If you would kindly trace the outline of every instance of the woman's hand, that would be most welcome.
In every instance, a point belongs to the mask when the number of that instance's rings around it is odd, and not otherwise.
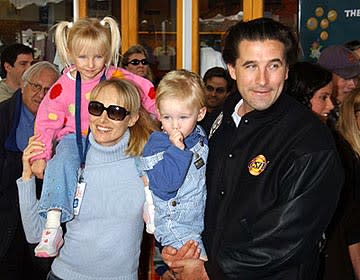
[[[22,158],[23,166],[22,179],[25,180],[30,180],[33,175],[33,173],[31,169],[31,164],[30,162],[31,158],[44,152],[45,148],[45,146],[42,142],[38,141],[39,135],[35,135],[31,137],[30,136],[28,146],[24,149]]]
[[[46,161],[43,159],[36,159],[38,160],[34,160],[31,165],[31,169],[34,176],[35,175],[37,178],[42,179],[43,179],[45,167],[46,167]],[[35,152],[32,156],[32,157],[36,155]]]

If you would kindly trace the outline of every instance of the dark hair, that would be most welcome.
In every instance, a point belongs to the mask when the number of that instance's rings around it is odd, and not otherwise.
[[[18,55],[21,54],[30,54],[34,57],[34,50],[31,48],[27,46],[22,44],[17,43],[15,44],[9,45],[9,46],[5,48],[1,54],[1,69],[4,76],[6,76],[7,72],[4,65],[5,63],[9,63],[13,67]]]
[[[286,82],[286,92],[290,95],[309,108],[311,108],[310,100],[313,96],[315,92],[328,84],[332,81],[332,73],[317,64],[313,64],[309,62],[298,62],[290,67],[288,74],[288,78]]]
[[[230,76],[228,70],[225,69],[221,67],[214,67],[209,69],[208,69],[204,75],[203,80],[205,84],[209,79],[210,79],[213,77],[217,77],[225,79],[227,82],[227,87],[226,89],[228,93],[232,88],[232,85],[233,81]]]
[[[227,64],[235,65],[235,60],[239,57],[238,48],[239,44],[244,40],[254,41],[277,40],[284,44],[285,50],[285,55],[286,63],[290,65],[296,62],[298,54],[298,42],[291,28],[269,18],[258,18],[247,22],[241,21],[229,28],[226,34],[224,47],[222,55],[225,62]]]
[[[129,57],[133,54],[142,54],[146,57],[145,58],[149,60],[149,56],[148,53],[144,47],[140,45],[132,45],[123,55],[121,61],[121,67],[124,67],[128,65],[129,61]]]
[[[358,40],[351,40],[353,41],[346,42],[344,45],[344,46],[352,51],[354,51],[360,48],[360,41]]]

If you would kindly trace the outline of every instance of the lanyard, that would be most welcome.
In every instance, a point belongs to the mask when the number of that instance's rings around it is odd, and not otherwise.
[[[77,71],[76,78],[76,93],[75,108],[76,136],[76,140],[81,164],[80,166],[82,170],[85,166],[86,154],[88,149],[89,141],[89,135],[90,129],[88,129],[88,133],[86,138],[85,147],[85,151],[83,148],[82,136],[81,131],[81,79],[80,72]],[[100,79],[100,82],[106,80],[106,68]]]

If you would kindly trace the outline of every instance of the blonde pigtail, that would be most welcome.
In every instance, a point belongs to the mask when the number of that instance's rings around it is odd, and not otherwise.
[[[103,26],[104,25],[108,24],[110,28],[111,39],[111,43],[110,50],[111,56],[108,61],[107,65],[110,65],[112,61],[114,66],[118,66],[119,61],[119,57],[121,42],[121,38],[118,24],[117,23],[112,17],[104,17],[102,21],[100,22]]]
[[[71,65],[71,62],[68,55],[67,39],[68,35],[68,31],[69,29],[72,25],[72,23],[67,21],[62,21],[55,25],[56,29],[55,32],[55,42],[61,63],[67,67]]]

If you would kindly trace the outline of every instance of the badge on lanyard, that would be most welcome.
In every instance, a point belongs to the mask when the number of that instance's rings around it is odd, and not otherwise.
[[[194,164],[197,169],[200,169],[205,164],[203,159],[200,157],[198,153],[194,153],[195,159]]]
[[[77,185],[75,195],[74,201],[73,203],[74,215],[78,215],[80,210],[80,207],[82,202],[86,184],[83,179],[83,168],[80,168],[79,173]]]

